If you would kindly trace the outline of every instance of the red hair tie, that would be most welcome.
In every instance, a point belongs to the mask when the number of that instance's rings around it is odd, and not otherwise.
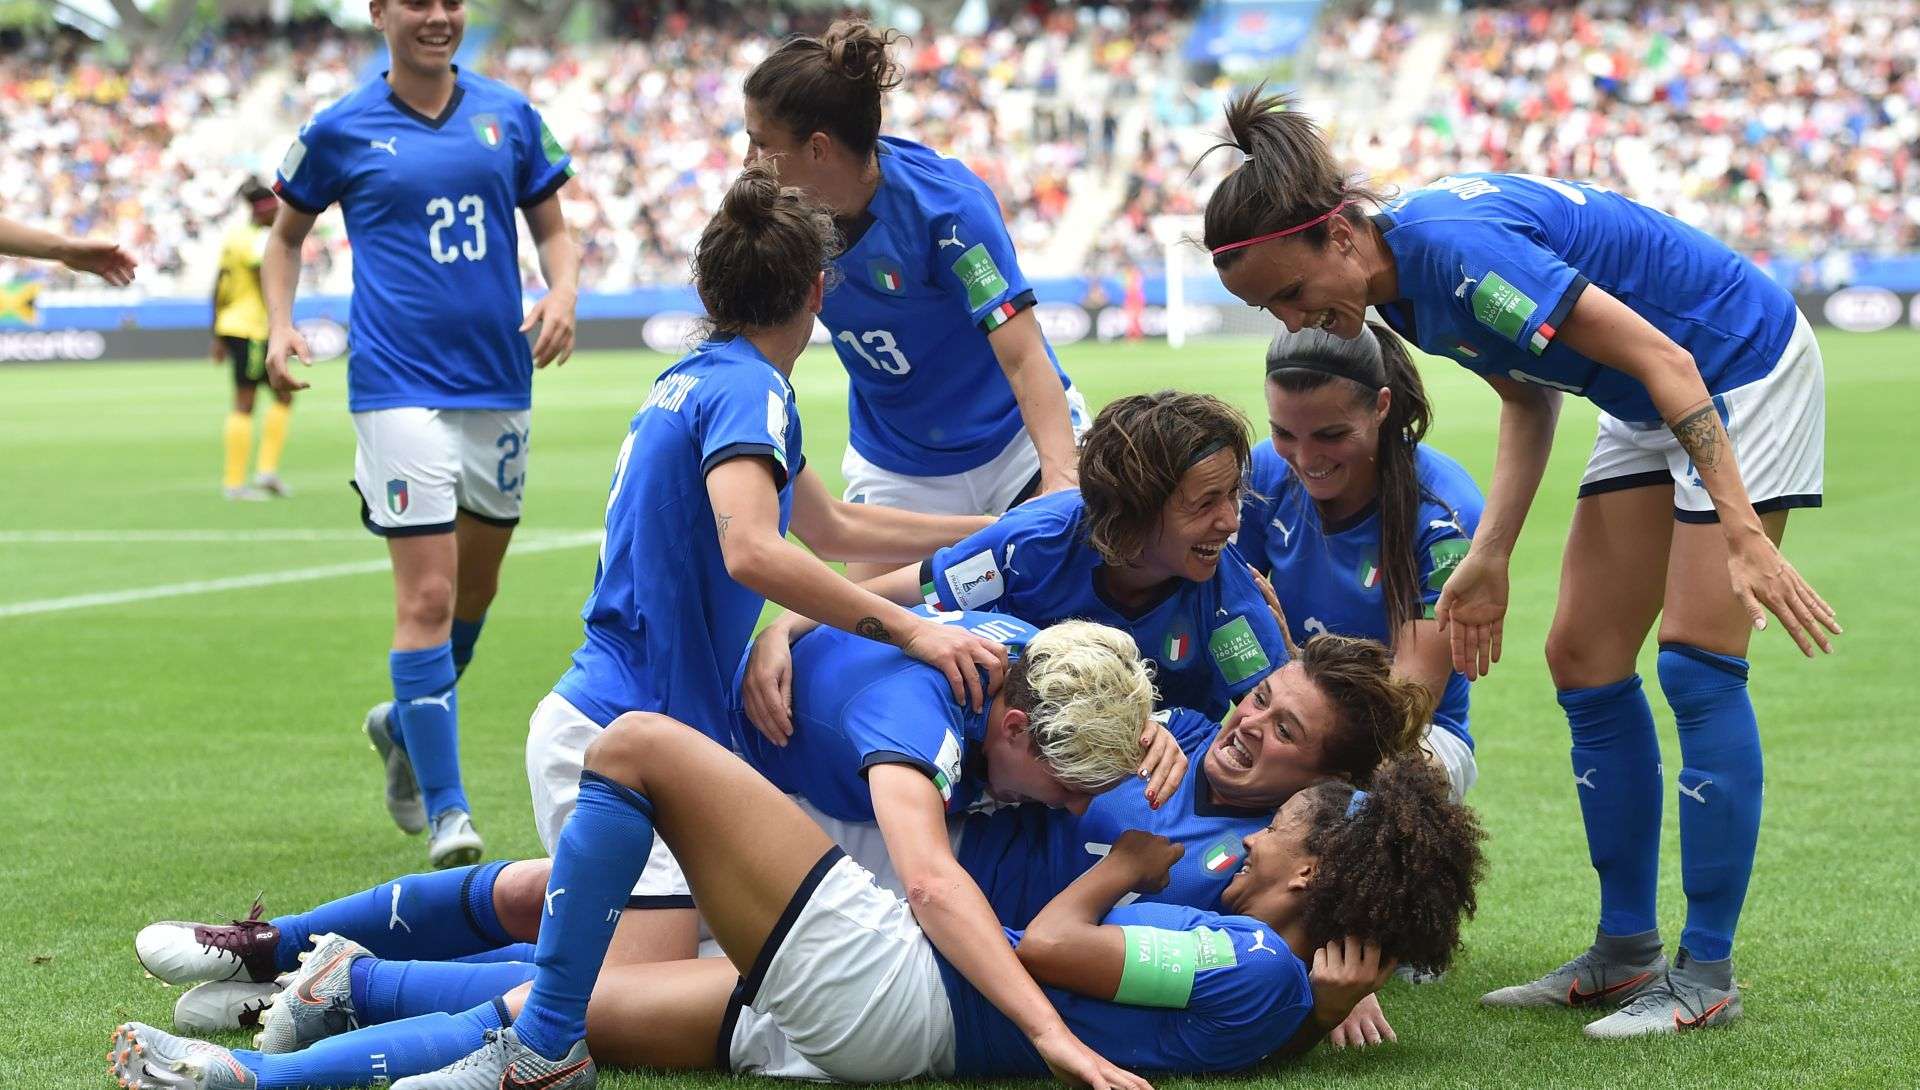
[[[1288,236],[1308,229],[1326,221],[1338,214],[1345,208],[1348,202],[1342,201],[1326,213],[1298,225],[1245,240],[1224,245],[1210,250],[1214,256],[1260,243]]]

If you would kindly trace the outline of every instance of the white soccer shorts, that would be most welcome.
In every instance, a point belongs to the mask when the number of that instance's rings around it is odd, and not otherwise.
[[[512,526],[519,520],[526,474],[530,410],[442,410],[423,408],[394,408],[352,413],[357,442],[354,485],[362,497],[364,521],[370,531],[385,537],[449,532],[454,528],[457,510],[498,526]]]
[[[1422,748],[1445,772],[1449,780],[1451,797],[1454,802],[1462,802],[1467,793],[1477,781],[1477,762],[1473,748],[1456,734],[1437,724],[1428,724],[1423,739]]]
[[[1750,499],[1758,512],[1821,506],[1824,453],[1824,372],[1820,349],[1805,315],[1796,314],[1795,330],[1775,369],[1766,377],[1714,397],[1727,431]],[[1665,424],[1627,423],[1602,412],[1594,449],[1578,490],[1580,497],[1672,481],[1676,520],[1693,523],[1711,523],[1719,521],[1710,497],[1694,470],[1691,459]]]
[[[784,918],[792,921],[785,933],[776,931],[729,1004],[727,1030],[723,1031],[733,1072],[877,1084],[953,1073],[954,1037],[951,1009],[934,951],[905,902],[877,887],[866,870],[837,850],[824,857],[797,892]]]
[[[1027,492],[1039,473],[1039,455],[1023,427],[997,457],[981,466],[958,474],[926,477],[898,473],[878,467],[849,446],[843,456],[841,471],[846,484],[844,500],[935,515],[1001,515]],[[1076,388],[1068,387],[1065,391],[1076,443],[1083,436],[1093,420],[1084,397]]]

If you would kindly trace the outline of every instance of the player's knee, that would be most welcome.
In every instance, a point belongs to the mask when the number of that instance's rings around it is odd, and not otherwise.
[[[495,882],[493,896],[495,914],[504,929],[517,941],[532,941],[537,938],[543,895],[551,869],[551,859],[515,861],[502,870]]]
[[[1556,688],[1564,690],[1595,687],[1621,680],[1634,671],[1634,649],[1620,650],[1591,632],[1581,630],[1576,626],[1554,625],[1546,639],[1545,658]]]
[[[583,764],[586,769],[639,790],[644,790],[643,772],[658,762],[661,744],[690,729],[665,715],[646,712],[629,712],[619,717],[587,746]]]
[[[444,578],[428,578],[414,581],[412,585],[399,592],[396,597],[397,618],[402,626],[417,629],[438,629],[449,625],[453,616],[454,590],[451,580]]]

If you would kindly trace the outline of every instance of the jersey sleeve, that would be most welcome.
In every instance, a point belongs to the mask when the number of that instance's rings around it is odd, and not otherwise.
[[[961,726],[948,706],[952,703],[941,680],[937,704],[941,711],[929,714],[936,702],[927,699],[932,690],[927,678],[918,671],[900,673],[876,683],[847,704],[843,719],[846,735],[859,757],[861,774],[879,764],[904,764],[924,772],[939,791],[944,803],[950,803],[961,778],[965,748]]]
[[[1055,572],[1062,551],[1056,516],[1045,511],[1042,503],[1034,501],[1012,509],[989,526],[951,546],[941,549],[921,567],[922,592],[928,605],[944,610],[992,609],[1027,616],[1027,603],[1049,574]],[[1021,561],[1014,565],[1016,553]]]
[[[1218,578],[1220,597],[1208,650],[1230,703],[1238,699],[1288,659],[1285,640],[1270,609],[1247,568],[1247,563],[1237,546],[1229,545],[1222,553]],[[1229,618],[1221,622],[1221,611]]]
[[[315,118],[308,123],[295,138],[276,171],[274,192],[288,205],[305,214],[318,215],[339,199],[345,188],[345,177],[340,155],[341,144],[324,118]]]
[[[1547,349],[1587,283],[1587,278],[1563,262],[1530,227],[1511,222],[1450,218],[1421,225],[1431,291],[1448,293],[1449,303],[1472,321],[1515,346],[1538,356]]]
[[[1424,619],[1433,619],[1437,602],[1447,580],[1467,554],[1483,508],[1483,502],[1476,488],[1467,487],[1427,493],[1420,508],[1421,526],[1416,538],[1417,562]]]
[[[1187,1010],[1212,1031],[1205,1036],[1216,1039],[1253,1039],[1261,1041],[1269,1054],[1285,1044],[1313,1009],[1313,997],[1306,965],[1266,926],[1246,917],[1217,917],[1218,963],[1211,970],[1197,974]]]
[[[521,105],[520,145],[518,149],[517,206],[524,208],[539,204],[558,191],[576,173],[571,157],[558,141],[535,108],[524,101]]]
[[[759,456],[770,458],[775,465],[776,489],[782,488],[798,466],[789,466],[789,447],[793,432],[792,392],[770,368],[732,366],[719,369],[702,381],[703,394],[696,419],[703,477],[721,463],[738,457]]]
[[[1271,565],[1266,549],[1269,523],[1274,514],[1281,478],[1273,464],[1281,460],[1269,443],[1262,442],[1256,446],[1252,457],[1247,490],[1242,505],[1239,531],[1235,540],[1237,547],[1247,562],[1265,574],[1271,575]]]
[[[1000,209],[988,194],[969,194],[957,207],[932,217],[934,264],[935,277],[959,299],[981,331],[990,333],[1036,302],[1034,294],[1020,267]]]
[[[1190,759],[1197,759],[1197,753],[1220,729],[1220,723],[1200,712],[1186,708],[1170,708],[1154,713],[1154,718],[1162,723]]]

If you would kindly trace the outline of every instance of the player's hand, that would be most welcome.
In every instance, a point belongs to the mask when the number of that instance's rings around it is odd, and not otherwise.
[[[1110,1063],[1082,1043],[1062,1024],[1058,1029],[1046,1031],[1032,1038],[1031,1042],[1056,1079],[1070,1086],[1085,1087],[1095,1090],[1152,1090],[1151,1083]]]
[[[929,620],[920,623],[915,631],[899,645],[905,653],[939,669],[947,676],[955,700],[975,711],[981,711],[989,698],[998,692],[1004,679],[1008,661],[1006,648],[1000,643],[958,627]],[[982,687],[980,670],[987,672],[986,685]]]
[[[1147,782],[1145,795],[1150,807],[1155,809],[1174,793],[1188,769],[1188,759],[1166,727],[1156,719],[1149,718],[1141,737],[1145,752],[1139,773]]]
[[[311,366],[311,350],[303,336],[292,326],[271,329],[264,363],[269,382],[276,393],[285,394],[309,388],[309,384],[296,378],[289,368],[289,357],[297,357],[304,368]]]
[[[1290,660],[1300,658],[1300,648],[1294,643],[1287,617],[1267,576],[1249,564],[1248,569],[1277,624]]]
[[[550,291],[530,309],[520,329],[523,334],[539,325],[539,332],[532,348],[535,368],[544,368],[550,364],[563,365],[571,355],[575,342],[575,296],[571,291]]]
[[[1752,544],[1730,550],[1728,566],[1733,590],[1756,631],[1767,628],[1766,611],[1772,611],[1806,657],[1813,657],[1815,645],[1826,654],[1833,651],[1829,635],[1843,632],[1832,609],[1798,573],[1770,539],[1759,533],[1749,538]]]
[[[1171,867],[1184,856],[1184,845],[1163,836],[1136,829],[1129,829],[1122,832],[1112,845],[1101,865],[1113,868],[1124,868],[1132,877],[1130,888],[1138,892],[1149,894],[1161,892],[1167,885]]]
[[[101,239],[67,239],[57,257],[63,265],[76,271],[94,274],[116,287],[125,287],[134,279],[137,262],[130,254],[115,242]]]
[[[1501,656],[1504,617],[1508,606],[1508,563],[1506,557],[1492,556],[1471,548],[1448,578],[1435,608],[1435,617],[1441,629],[1450,639],[1453,668],[1462,673],[1471,681],[1486,675]]]
[[[1377,943],[1360,941],[1350,936],[1330,941],[1315,952],[1309,976],[1317,1011],[1321,1017],[1345,1019],[1366,998],[1383,986],[1395,968],[1394,960],[1383,957]]]
[[[1337,1048],[1361,1048],[1387,1043],[1397,1042],[1397,1036],[1385,1017],[1376,994],[1369,994],[1356,1005],[1346,1019],[1333,1029],[1328,1037],[1328,1043]]]
[[[744,709],[750,721],[768,741],[777,746],[785,746],[793,733],[791,714],[792,698],[792,657],[789,636],[785,626],[777,622],[770,625],[757,636],[750,647],[742,685]]]
[[[211,343],[211,362],[217,366],[227,362],[227,351],[224,342],[216,336]]]

